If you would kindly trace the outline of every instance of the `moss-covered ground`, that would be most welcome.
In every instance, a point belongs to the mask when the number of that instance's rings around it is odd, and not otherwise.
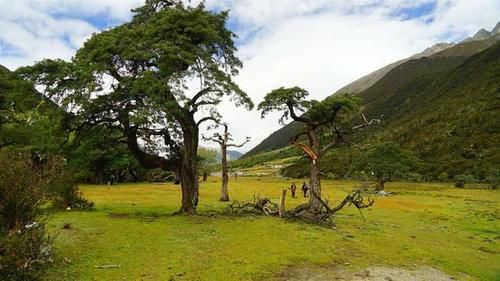
[[[417,266],[432,266],[460,279],[473,280],[500,280],[500,190],[456,189],[450,184],[408,183],[387,183],[387,190],[397,193],[390,197],[377,198],[372,208],[363,210],[365,222],[354,207],[341,210],[336,219],[336,229],[268,217],[240,216],[225,216],[219,213],[227,203],[219,202],[219,183],[217,178],[210,178],[200,186],[199,216],[175,216],[171,214],[180,206],[180,187],[170,184],[121,184],[110,186],[80,186],[85,196],[96,203],[95,211],[63,211],[52,214],[50,220],[50,232],[55,235],[56,253],[55,264],[47,274],[47,280],[276,280],[290,267],[318,267],[339,264],[355,271],[371,266],[393,266],[407,268]],[[292,179],[241,177],[230,182],[230,195],[232,200],[250,200],[255,193],[278,200],[281,189],[290,186]],[[323,189],[331,204],[339,201],[358,183],[346,181],[323,181]],[[296,199],[287,198],[287,207],[292,207],[308,199],[300,197]],[[120,265],[116,268],[100,269],[96,265]],[[62,229],[65,223],[70,223],[70,229]],[[295,182],[300,187],[301,179]]]

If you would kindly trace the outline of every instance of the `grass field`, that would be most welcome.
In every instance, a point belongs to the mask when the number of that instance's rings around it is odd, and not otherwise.
[[[284,271],[297,267],[327,268],[334,263],[353,271],[376,265],[409,268],[422,265],[435,267],[459,279],[470,280],[500,280],[500,191],[459,189],[447,184],[388,183],[387,190],[397,192],[395,196],[375,199],[374,207],[364,211],[365,222],[355,208],[343,209],[336,218],[337,228],[331,229],[308,224],[267,217],[231,217],[218,214],[227,204],[217,201],[219,194],[218,178],[210,178],[200,186],[199,215],[194,217],[170,215],[180,207],[180,187],[169,184],[122,184],[111,186],[81,186],[85,196],[95,202],[96,210],[87,212],[69,211],[54,213],[50,219],[50,228],[56,239],[56,258],[54,267],[47,273],[47,280],[278,280]],[[277,199],[281,189],[290,185],[291,181],[275,178],[239,178],[229,183],[231,200],[249,200],[255,193]],[[323,181],[323,188],[330,201],[336,203],[357,184],[353,182]],[[303,202],[304,198],[293,199],[287,198],[287,208]],[[99,269],[94,266],[116,264],[119,268]],[[62,229],[64,223],[70,223],[70,229]]]

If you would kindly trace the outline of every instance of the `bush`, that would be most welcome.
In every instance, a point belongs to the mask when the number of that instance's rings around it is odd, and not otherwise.
[[[0,151],[0,195],[0,241],[0,280],[32,280],[39,277],[41,272],[49,264],[52,251],[50,238],[45,233],[45,220],[41,219],[41,207],[46,201],[47,185],[57,176],[52,168],[51,163],[44,163],[40,161],[34,161],[29,154],[16,152]]]
[[[63,169],[59,169],[59,177],[50,183],[49,191],[53,204],[56,208],[63,209],[69,208],[74,209],[90,209],[94,206],[93,202],[89,201],[84,198],[79,190],[78,186],[75,179],[71,173]]]
[[[280,174],[285,177],[296,178],[300,178],[309,177],[310,175],[310,171],[307,165],[307,160],[302,159],[289,166],[285,167],[280,170]]]
[[[492,189],[498,189],[500,181],[500,170],[496,169],[491,169],[488,174],[487,179],[486,179]]]
[[[422,182],[423,180],[423,178],[421,174],[414,172],[409,172],[406,176],[407,180],[413,182]]]
[[[461,175],[457,175],[454,177],[455,187],[463,188],[464,187],[466,183],[471,183],[475,182],[475,180],[474,176],[470,175],[460,174]]]
[[[437,176],[437,180],[441,182],[447,182],[449,180],[449,176],[447,172],[442,172]]]
[[[0,151],[0,276],[0,280],[37,280],[52,260],[52,240],[45,232],[46,221],[43,217],[42,207],[51,200],[55,206],[77,208],[90,208],[93,204],[82,197],[72,175],[66,168],[62,158],[54,156],[43,157],[38,154],[31,155],[25,152],[5,151]]]
[[[48,264],[52,262],[53,251],[52,244],[52,239],[46,234],[45,227],[45,220],[39,220],[27,225],[23,227],[16,227],[8,232],[0,234],[0,280],[36,280],[41,279],[42,275]]]

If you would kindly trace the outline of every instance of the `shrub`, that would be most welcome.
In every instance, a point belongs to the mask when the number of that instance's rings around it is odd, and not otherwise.
[[[52,244],[52,239],[46,234],[45,227],[46,224],[44,220],[38,219],[39,220],[27,225],[16,227],[8,232],[0,234],[0,280],[36,280],[41,279],[42,275],[48,264],[52,262],[53,251]]]
[[[41,207],[46,201],[47,184],[51,182],[56,175],[50,163],[44,163],[31,159],[30,154],[6,151],[0,151],[0,195],[0,241],[0,276],[2,280],[32,280],[39,277],[41,272],[48,265],[52,251],[50,238],[45,234],[45,220],[41,219]]]
[[[50,183],[49,190],[50,194],[53,204],[56,208],[64,209],[68,208],[75,209],[90,209],[94,206],[93,202],[86,200],[82,195],[79,189],[75,179],[71,173],[63,169],[59,169],[59,176]]]
[[[280,170],[280,174],[285,177],[296,178],[302,178],[307,177],[310,175],[310,171],[308,168],[307,162],[302,159],[289,166],[285,167]]]
[[[492,189],[498,189],[500,181],[500,170],[496,169],[491,169],[486,179]]]
[[[470,175],[460,174],[461,175],[457,175],[454,177],[455,187],[463,188],[464,187],[466,183],[471,183],[475,182],[475,180],[474,176]]]
[[[407,180],[411,181],[412,182],[422,182],[423,180],[423,178],[421,174],[414,172],[409,172],[406,176]]]
[[[447,172],[442,172],[437,176],[437,180],[441,182],[447,182],[449,180],[449,176]]]

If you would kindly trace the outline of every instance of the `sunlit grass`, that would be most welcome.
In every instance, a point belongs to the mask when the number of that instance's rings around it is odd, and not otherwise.
[[[494,280],[499,277],[500,267],[500,195],[499,191],[458,189],[446,184],[430,184],[388,183],[388,190],[396,192],[395,196],[376,199],[375,206],[363,212],[366,222],[354,208],[342,210],[337,218],[337,229],[330,229],[313,225],[266,217],[233,217],[216,214],[228,204],[219,202],[219,183],[217,178],[211,178],[200,186],[199,216],[171,216],[180,206],[180,186],[169,184],[123,184],[111,186],[81,186],[85,196],[95,202],[97,210],[88,212],[60,212],[53,215],[50,223],[52,233],[56,233],[57,258],[54,267],[48,274],[47,280],[267,280],[275,278],[277,273],[292,265],[341,263],[354,270],[375,265],[407,267],[417,265],[433,266],[455,276],[468,276],[480,280]],[[230,181],[230,200],[250,200],[254,194],[278,199],[281,189],[289,186],[293,180],[274,178],[239,177],[237,181]],[[323,181],[324,195],[334,204],[342,199],[358,183],[346,181]],[[307,200],[299,196],[296,200],[288,197],[286,205],[290,208]],[[97,270],[96,265],[117,264],[121,268]],[[71,228],[65,231],[60,227],[65,223],[71,223]],[[296,179],[297,187],[303,182]]]

